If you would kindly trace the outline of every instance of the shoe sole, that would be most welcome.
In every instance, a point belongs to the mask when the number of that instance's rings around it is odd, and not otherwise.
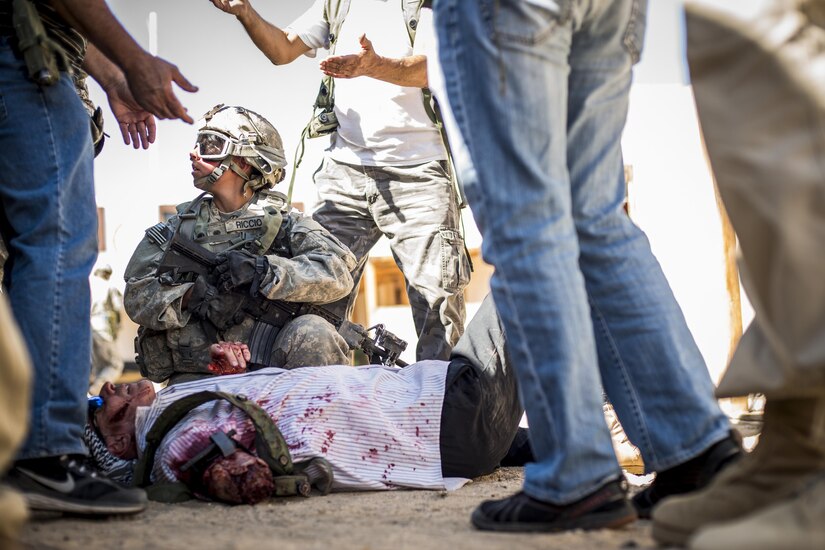
[[[514,532],[559,532],[577,530],[617,529],[636,521],[637,517],[632,508],[629,506],[609,512],[581,517],[553,523],[515,522],[501,523],[489,519],[476,508],[471,517],[472,524],[480,530]]]
[[[654,540],[661,545],[674,546],[684,546],[695,532],[689,531],[661,523],[654,520],[652,524],[652,528],[651,533]]]
[[[28,493],[24,494],[28,507],[33,511],[61,512],[65,513],[85,515],[120,515],[133,514],[141,512],[146,508],[147,503],[122,504],[107,504],[72,501],[54,498],[39,494]]]

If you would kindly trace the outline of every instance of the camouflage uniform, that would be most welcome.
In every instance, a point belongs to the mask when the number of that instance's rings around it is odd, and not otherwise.
[[[100,276],[100,271],[96,270],[90,284],[92,296],[91,322],[92,330],[92,367],[89,379],[89,394],[98,395],[104,383],[109,382],[115,383],[122,374],[124,367],[124,362],[118,349],[116,343],[121,321],[121,311],[123,304],[123,296],[119,289],[105,276]]]
[[[244,242],[252,244],[254,253],[264,253],[271,267],[270,273],[261,282],[259,292],[269,299],[303,303],[324,304],[344,297],[351,291],[353,283],[350,272],[356,264],[353,254],[316,222],[296,211],[286,211],[279,194],[258,192],[242,209],[231,213],[221,213],[208,197],[199,202],[185,203],[178,207],[178,215],[149,231],[134,253],[126,270],[125,311],[135,322],[160,334],[143,345],[143,356],[152,379],[161,379],[179,373],[208,373],[209,347],[216,339],[209,337],[205,325],[182,308],[182,298],[193,282],[175,283],[164,276],[159,279],[155,274],[169,240],[181,224],[180,214],[190,209],[197,214],[190,238],[216,254]],[[313,365],[347,364],[349,347],[329,322],[314,315],[303,315],[286,324],[279,332],[271,355],[270,366],[289,368]],[[218,333],[218,339],[247,342],[255,320],[242,312],[234,325]]]

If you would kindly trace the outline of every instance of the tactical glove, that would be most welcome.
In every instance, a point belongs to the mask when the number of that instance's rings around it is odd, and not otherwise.
[[[250,294],[256,294],[260,283],[269,271],[270,266],[265,257],[261,256],[255,256],[245,251],[229,251],[218,256],[219,264],[215,266],[215,271],[218,276],[218,288],[224,292],[241,287],[249,287]]]

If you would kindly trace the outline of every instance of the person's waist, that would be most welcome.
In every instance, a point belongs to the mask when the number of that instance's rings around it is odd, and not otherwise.
[[[440,137],[437,133],[429,139],[420,140],[413,145],[401,142],[395,145],[384,143],[359,144],[348,140],[339,132],[333,134],[326,156],[341,162],[377,166],[410,166],[438,160],[447,160],[447,154]]]

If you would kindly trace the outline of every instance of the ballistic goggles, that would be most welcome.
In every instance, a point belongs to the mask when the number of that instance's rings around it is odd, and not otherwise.
[[[201,130],[196,137],[195,150],[200,158],[206,160],[219,160],[225,158],[233,153],[236,145],[230,138],[220,133],[209,130]]]

